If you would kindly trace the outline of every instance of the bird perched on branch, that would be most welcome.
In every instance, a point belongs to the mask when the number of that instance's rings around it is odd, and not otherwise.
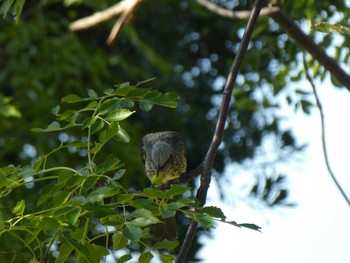
[[[179,133],[174,131],[166,131],[164,132],[160,132],[148,134],[143,137],[142,157],[144,162],[145,170],[147,176],[155,186],[160,187],[169,181],[180,177],[186,172],[187,164],[186,148]],[[165,239],[172,240],[177,239],[176,221],[174,216],[169,218],[160,218],[165,223],[156,224],[154,232],[155,240],[157,241],[161,241]]]

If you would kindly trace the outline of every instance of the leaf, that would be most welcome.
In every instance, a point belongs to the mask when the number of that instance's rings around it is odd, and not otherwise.
[[[125,236],[119,233],[114,233],[112,237],[113,247],[114,250],[118,250],[122,249],[126,247],[128,243],[128,239],[124,237]]]
[[[3,14],[3,18],[5,18],[8,12],[14,1],[15,0],[4,0],[4,1],[1,6],[0,13]]]
[[[121,168],[123,165],[122,161],[114,155],[111,154],[110,156],[109,154],[105,161],[99,164],[96,169],[97,173],[101,173],[104,174],[110,171],[112,171]]]
[[[124,236],[124,237],[135,243],[138,243],[142,235],[142,229],[139,227],[131,225],[127,225],[125,229],[124,228],[122,232]]]
[[[81,212],[81,208],[77,207],[76,207],[71,211],[66,214],[66,216],[67,222],[71,224],[73,227],[76,224],[80,216]]]
[[[124,129],[119,126],[119,129],[117,133],[113,138],[118,142],[129,143],[130,139],[130,136],[129,135]]]
[[[150,251],[148,251],[140,255],[139,259],[138,257],[138,262],[141,263],[148,263],[152,261],[150,260],[152,260],[154,256],[153,255]]]
[[[84,129],[92,126],[98,119],[97,120],[96,116],[92,117],[89,117],[84,120],[82,124],[82,129]]]
[[[101,130],[104,126],[105,125],[103,121],[101,119],[97,119],[92,125],[90,129],[92,135],[93,134],[94,134]]]
[[[161,254],[160,257],[162,263],[172,263],[175,259],[176,257],[173,255],[165,254]]]
[[[334,24],[326,22],[319,22],[321,23],[317,23],[311,27],[313,29],[317,31],[328,33],[332,33],[333,32],[345,34],[350,34],[350,28],[342,25],[340,24]]]
[[[70,255],[74,248],[73,247],[69,242],[65,242],[60,246],[58,256],[55,261],[55,263],[62,263],[66,262],[66,261]]]
[[[97,92],[95,90],[91,89],[87,89],[88,95],[90,98],[97,98],[98,96]]]
[[[109,126],[108,129],[102,132],[101,133],[99,137],[99,141],[103,144],[107,142],[109,140],[119,132],[119,128],[120,126],[118,122],[114,121],[112,121]]]
[[[102,199],[110,197],[118,194],[120,190],[118,188],[111,186],[113,185],[110,185],[96,189],[93,191],[86,197],[87,201],[93,203],[101,201]]]
[[[144,227],[150,225],[155,224],[160,222],[160,220],[153,216],[153,215],[149,210],[143,209],[138,209],[131,213],[132,218],[133,217],[135,217],[135,219],[129,222],[131,224],[135,226]]]
[[[202,209],[202,212],[208,214],[213,217],[218,218],[219,218],[223,221],[224,221],[226,217],[220,208],[213,206],[207,206]]]
[[[163,94],[156,98],[151,100],[153,102],[156,104],[167,107],[172,108],[176,108],[178,104],[177,101],[179,98],[179,96],[177,94],[170,92]]]
[[[179,241],[177,240],[171,241],[165,240],[161,242],[157,242],[152,248],[153,250],[157,250],[162,249],[172,250],[178,246],[179,245]]]
[[[213,227],[213,221],[211,216],[207,214],[203,214],[201,213],[199,214],[195,214],[194,216],[194,220],[198,222],[202,227],[206,229],[212,227]]]
[[[132,257],[130,254],[128,254],[121,256],[117,261],[117,263],[123,263],[128,261],[133,258]]]
[[[140,108],[145,111],[150,111],[153,107],[153,103],[148,102],[144,101],[140,101],[139,104]]]
[[[113,209],[106,207],[100,207],[102,208],[98,208],[94,210],[92,210],[92,216],[95,218],[101,218],[105,217],[109,215],[114,215],[116,213]]]
[[[120,179],[125,174],[126,170],[127,169],[119,169],[114,175],[112,178],[112,180],[116,181]]]
[[[250,229],[257,231],[261,232],[260,231],[261,229],[262,228],[254,224],[246,223],[239,224],[234,221],[224,221],[227,223],[240,228],[242,227]]]
[[[64,232],[63,235],[64,239],[68,242],[70,243],[70,244],[76,251],[81,253],[87,257],[91,256],[90,255],[90,253],[88,249],[82,244],[76,240],[70,237],[69,232]]]
[[[18,216],[23,216],[23,214],[25,210],[25,202],[24,200],[20,200],[20,202],[19,200],[13,210],[13,213]]]
[[[100,110],[99,115],[104,115],[111,112],[112,111],[116,109],[120,109],[121,108],[120,104],[120,100],[118,99],[111,99],[102,103],[98,110]]]
[[[17,0],[14,7],[14,12],[12,13],[15,13],[15,20],[16,24],[18,24],[22,11],[24,3],[25,3],[25,0]]]
[[[81,102],[85,100],[85,99],[75,94],[71,94],[67,95],[60,100],[63,102],[68,103],[72,103]]]
[[[159,207],[157,203],[149,199],[136,199],[130,204],[136,208],[144,208],[152,212],[157,212],[159,211]]]
[[[107,121],[119,121],[123,120],[127,118],[135,112],[136,111],[132,111],[125,109],[116,109],[108,114],[106,118]]]
[[[167,193],[172,196],[179,195],[183,194],[191,189],[190,187],[184,185],[178,184],[174,184],[172,185],[171,186],[169,190],[167,190]]]

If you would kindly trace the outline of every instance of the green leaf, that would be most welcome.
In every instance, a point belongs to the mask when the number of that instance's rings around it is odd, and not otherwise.
[[[122,128],[119,125],[119,129],[116,135],[112,137],[118,142],[129,143],[130,139],[130,137],[128,133]]]
[[[104,174],[110,171],[112,171],[121,168],[123,165],[122,161],[114,155],[110,154],[112,155],[108,155],[108,156],[105,160],[105,161],[99,164],[96,169],[97,173],[101,173]]]
[[[97,120],[96,116],[94,117],[89,117],[84,120],[82,124],[82,129],[84,129],[92,126],[98,119]]]
[[[211,216],[207,214],[195,214],[194,216],[194,220],[201,224],[202,227],[206,229],[212,227],[213,227],[213,221]]]
[[[109,250],[104,247],[91,243],[83,242],[84,246],[88,249],[89,253],[89,258],[87,258],[87,262],[92,263],[97,263],[101,262],[102,258],[105,256],[109,255]]]
[[[157,250],[162,249],[172,250],[178,246],[179,244],[178,240],[171,241],[165,240],[161,242],[157,242],[152,248],[153,250]]]
[[[105,125],[103,121],[104,120],[98,119],[92,124],[92,125],[90,129],[92,130],[90,130],[92,135],[93,134],[94,134],[101,130],[104,126]]]
[[[62,263],[66,262],[66,261],[70,255],[74,248],[69,242],[63,242],[59,249],[58,257],[56,258],[55,263]]]
[[[108,225],[116,227],[117,229],[121,229],[124,225],[125,222],[123,217],[119,215],[109,215],[111,216],[107,216],[100,219],[100,223],[103,225]]]
[[[63,235],[64,239],[68,242],[70,243],[70,244],[76,251],[81,253],[87,257],[91,256],[90,255],[90,253],[88,249],[82,244],[76,240],[70,237],[69,232],[64,232]]]
[[[112,111],[116,109],[120,109],[121,108],[120,103],[120,99],[111,99],[102,103],[98,110],[100,110],[99,115],[104,115],[111,112]]]
[[[118,233],[114,233],[112,237],[113,247],[114,250],[118,250],[122,249],[126,247],[128,243],[128,239],[123,236],[122,234]]]
[[[112,180],[116,181],[120,179],[125,174],[126,170],[127,169],[119,169],[114,175],[112,178]]]
[[[130,204],[136,208],[144,208],[154,213],[159,211],[159,207],[157,203],[149,199],[136,199]]]
[[[333,32],[345,34],[350,34],[350,28],[339,24],[333,24],[326,22],[321,22],[316,24],[311,28],[317,31],[328,33],[332,33]]]
[[[22,11],[24,3],[25,3],[25,0],[17,0],[14,7],[14,12],[12,13],[15,13],[15,20],[16,24],[18,24]]]
[[[55,106],[57,107],[52,108],[51,113],[56,116],[60,115],[58,114],[60,110],[60,105]]]
[[[144,197],[157,198],[161,198],[170,199],[170,197],[167,192],[161,190],[156,188],[146,188],[142,193],[142,194]]]
[[[109,140],[119,132],[119,128],[120,126],[118,122],[114,121],[112,121],[109,126],[108,129],[102,132],[101,133],[99,137],[99,141],[103,144],[107,142]]]
[[[61,99],[62,102],[68,103],[72,103],[81,102],[85,100],[85,99],[75,94],[70,94],[66,96]]]
[[[173,255],[165,254],[161,254],[160,257],[162,263],[171,263],[177,258]]]
[[[107,121],[119,121],[123,120],[127,118],[135,112],[136,111],[131,111],[127,109],[116,109],[108,114],[106,118]]]
[[[24,200],[20,200],[20,202],[19,200],[13,210],[13,213],[18,216],[23,216],[23,214],[25,210],[25,202]]]
[[[79,207],[75,207],[72,211],[68,212],[66,215],[67,222],[71,224],[73,227],[76,224],[79,218],[81,213],[81,209]]]
[[[67,110],[57,116],[57,120],[61,121],[64,120],[70,121],[75,120],[75,119],[78,114],[78,112],[74,110]]]
[[[131,224],[135,226],[144,227],[150,225],[155,224],[160,222],[160,220],[153,216],[152,212],[148,211],[150,210],[142,209],[138,209],[131,213],[131,216],[135,218],[134,220],[130,221],[130,225]]]
[[[132,257],[130,254],[128,254],[121,256],[117,261],[117,263],[123,263],[128,261],[133,258]]]
[[[228,223],[237,227],[242,227],[257,231],[259,231],[260,233],[261,227],[258,226],[254,224],[246,223],[239,224],[233,221],[230,221],[225,223]]]
[[[5,18],[8,12],[14,1],[15,0],[4,0],[4,1],[1,6],[0,13],[3,14],[3,18]]]
[[[170,218],[175,216],[176,212],[176,210],[171,209],[170,210],[168,206],[161,206],[160,209],[161,216],[164,218]]]
[[[131,225],[127,225],[125,229],[124,228],[122,232],[124,236],[124,237],[135,243],[138,243],[142,235],[142,229],[139,227]]]
[[[178,104],[177,102],[179,98],[180,97],[176,94],[171,92],[167,92],[169,93],[162,94],[158,97],[154,99],[150,100],[156,104],[167,107],[172,108],[176,108]]]
[[[102,208],[98,208],[94,210],[92,210],[92,216],[95,218],[101,218],[105,217],[109,215],[114,215],[116,213],[113,209],[106,207],[100,207]]]
[[[150,111],[153,107],[153,103],[148,102],[144,101],[140,101],[139,104],[140,108],[145,111]]]
[[[192,189],[191,188],[187,186],[179,184],[175,184],[171,185],[171,186],[169,190],[167,190],[167,193],[172,196],[179,195],[183,194],[188,191]]]
[[[202,212],[208,214],[213,217],[218,218],[219,218],[223,221],[224,221],[226,217],[220,208],[213,206],[207,206],[202,209]]]
[[[113,185],[110,185],[96,189],[93,191],[86,197],[87,201],[93,203],[98,202],[105,198],[111,197],[118,194],[120,190],[118,188],[111,186]]]
[[[151,261],[153,258],[154,257],[150,251],[148,251],[140,255],[139,259],[138,257],[138,262],[141,263],[147,263],[151,262]]]
[[[91,98],[97,98],[98,96],[97,92],[96,91],[92,89],[88,89],[87,92],[88,92],[88,96]]]
[[[7,179],[6,175],[1,172],[0,173],[0,189],[5,186],[7,185]]]

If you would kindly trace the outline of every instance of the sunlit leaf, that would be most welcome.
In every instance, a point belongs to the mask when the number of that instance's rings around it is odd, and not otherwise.
[[[114,250],[118,250],[122,249],[126,247],[128,243],[128,239],[124,237],[125,236],[119,233],[114,233],[112,237],[113,247]]]
[[[135,243],[139,242],[140,239],[142,235],[142,229],[139,227],[131,225],[127,225],[125,229],[122,232],[124,236],[125,237],[131,241]]]

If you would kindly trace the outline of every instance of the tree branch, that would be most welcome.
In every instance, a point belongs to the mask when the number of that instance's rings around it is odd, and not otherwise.
[[[305,71],[306,77],[312,87],[313,92],[315,97],[317,106],[319,110],[321,122],[321,130],[322,144],[324,157],[327,169],[332,179],[341,193],[348,205],[350,206],[350,200],[346,194],[342,187],[336,178],[331,168],[328,156],[326,147],[325,124],[323,109],[322,105],[317,92],[316,87],[308,71],[308,67],[306,62],[305,55],[303,57],[303,63]]]
[[[256,0],[254,9],[252,11],[249,19],[238,51],[235,58],[227,79],[223,94],[220,111],[212,141],[201,165],[202,169],[201,173],[200,186],[197,192],[197,196],[200,206],[204,206],[207,197],[207,193],[210,185],[211,177],[211,170],[218,148],[222,141],[223,137],[225,124],[227,117],[233,88],[241,65],[244,57],[247,51],[249,42],[264,2],[264,0]],[[180,263],[184,262],[195,234],[198,223],[193,221],[190,225],[175,263]]]
[[[114,26],[107,40],[107,44],[112,44],[116,38],[122,27],[128,20],[132,14],[136,7],[142,0],[124,0],[102,11],[94,13],[93,15],[77,20],[71,23],[69,27],[70,31],[77,31],[89,28],[97,25],[98,24],[108,20],[115,16],[121,14],[121,17],[117,21]]]
[[[226,17],[232,19],[248,19],[250,16],[252,12],[251,10],[243,11],[232,11],[221,7],[207,0],[196,0],[199,4],[203,6],[212,12],[224,17]],[[269,7],[262,8],[260,14],[260,16],[266,16],[271,14],[272,13],[280,11],[280,7],[276,6],[267,6]]]

